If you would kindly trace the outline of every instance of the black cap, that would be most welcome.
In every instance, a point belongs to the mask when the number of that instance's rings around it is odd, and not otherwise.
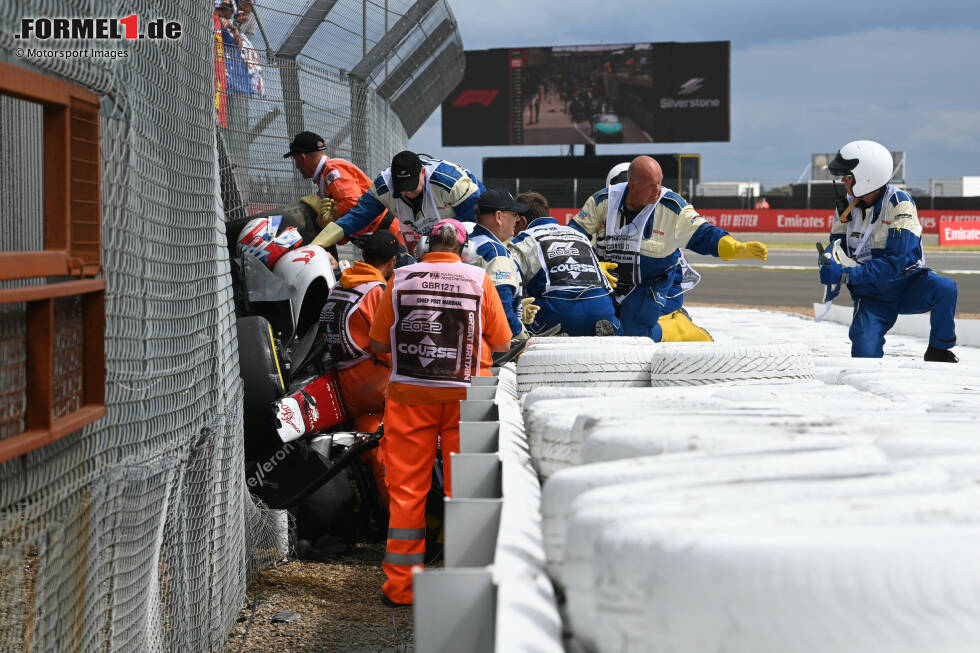
[[[370,263],[381,263],[386,262],[399,253],[404,248],[390,231],[382,230],[373,233],[365,239],[362,249],[364,261]]]
[[[525,213],[531,209],[529,205],[515,201],[512,195],[508,190],[501,188],[494,188],[486,190],[479,198],[478,207],[478,213],[491,213],[498,210],[503,211],[509,211],[517,213]]]
[[[415,191],[418,187],[419,183],[419,175],[422,169],[421,161],[419,157],[416,153],[409,151],[402,151],[394,156],[391,163],[391,175],[394,188],[393,190],[399,193]]]
[[[324,151],[326,148],[322,137],[310,131],[304,131],[297,134],[294,138],[289,147],[289,152],[283,155],[283,158],[288,158],[297,154],[314,152],[319,151]]]

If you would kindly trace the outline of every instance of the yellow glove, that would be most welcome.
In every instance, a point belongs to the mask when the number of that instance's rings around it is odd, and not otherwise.
[[[599,265],[602,271],[612,288],[615,289],[618,282],[618,278],[610,272],[612,270],[618,267],[618,264],[613,262],[600,262]]]
[[[312,208],[317,216],[317,223],[321,228],[334,221],[337,203],[333,198],[322,198],[315,194],[311,194],[301,198],[300,201],[306,204]]]
[[[313,209],[316,214],[319,214],[321,202],[321,198],[316,194],[312,194],[300,198],[300,202],[304,203],[308,205]]]
[[[323,198],[321,201],[320,208],[317,221],[319,226],[324,227],[335,220],[335,213],[337,205],[336,201],[332,198]]]
[[[766,262],[767,256],[767,248],[764,243],[756,241],[742,243],[727,234],[718,242],[718,256],[725,261],[736,259],[741,259],[756,258]]]
[[[521,320],[524,324],[532,324],[536,315],[541,307],[533,303],[535,299],[532,297],[521,300],[522,313]]]
[[[327,224],[319,234],[312,240],[311,244],[326,248],[336,243],[345,237],[343,229],[335,223],[332,222]]]

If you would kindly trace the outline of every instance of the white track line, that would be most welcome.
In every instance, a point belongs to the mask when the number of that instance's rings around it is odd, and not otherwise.
[[[816,265],[810,266],[796,266],[786,265],[780,266],[760,264],[742,265],[734,265],[727,263],[697,263],[693,266],[695,269],[706,268],[720,268],[737,269],[744,268],[770,270],[799,271],[817,271]],[[935,270],[939,274],[962,275],[975,275],[980,274],[980,270]]]

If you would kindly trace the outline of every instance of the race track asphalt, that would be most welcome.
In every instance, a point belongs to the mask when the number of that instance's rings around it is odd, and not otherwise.
[[[737,267],[710,267],[700,266],[691,261],[702,276],[702,282],[685,296],[685,301],[712,304],[740,304],[758,306],[773,306],[811,308],[813,303],[822,301],[823,287],[819,284],[815,265],[813,270],[764,269]],[[980,274],[949,274],[958,283],[958,314],[980,314]],[[841,305],[851,305],[846,288],[834,303]]]

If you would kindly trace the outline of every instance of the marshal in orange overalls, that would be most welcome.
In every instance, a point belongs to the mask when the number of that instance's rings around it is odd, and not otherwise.
[[[372,186],[371,180],[354,164],[343,159],[323,156],[312,178],[318,189],[318,195],[322,198],[333,198],[337,203],[333,219],[340,218],[356,205],[361,196]],[[383,210],[365,227],[356,232],[355,236],[373,233],[386,221],[389,211]],[[404,240],[398,219],[391,215],[392,218],[387,228],[404,246]],[[348,239],[343,239],[338,244],[345,244]]]
[[[431,472],[441,439],[446,495],[451,495],[450,454],[459,452],[459,402],[465,397],[471,376],[490,376],[492,347],[510,343],[511,331],[495,288],[482,269],[463,263],[457,255],[445,251],[426,254],[420,263],[398,269],[385,291],[370,332],[371,340],[391,346],[393,367],[385,409],[385,434],[382,444],[390,502],[389,530],[383,568],[387,578],[382,591],[390,601],[400,604],[413,604],[412,567],[424,565],[425,545],[425,505],[431,482]]]
[[[358,261],[344,272],[330,293],[321,315],[321,324],[326,336],[330,354],[338,369],[341,392],[348,414],[352,418],[355,430],[366,433],[375,433],[381,424],[384,412],[385,390],[390,372],[391,355],[370,353],[369,332],[385,287],[385,280],[378,269],[364,262]],[[365,453],[365,459],[371,466],[382,504],[387,508],[388,497],[384,479],[385,473],[380,447]]]

